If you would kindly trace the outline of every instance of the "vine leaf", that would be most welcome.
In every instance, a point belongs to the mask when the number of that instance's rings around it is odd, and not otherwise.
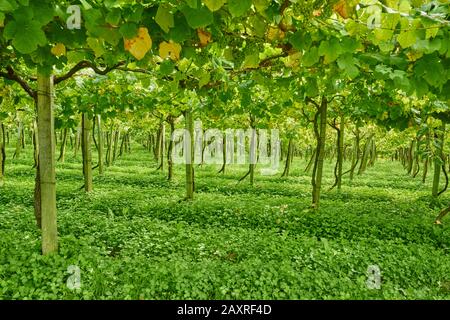
[[[169,29],[175,27],[174,19],[173,15],[168,8],[162,5],[161,4],[158,8],[155,18],[156,23],[161,27],[161,29],[167,33],[171,30]]]
[[[209,10],[213,12],[218,10],[222,8],[226,1],[227,0],[202,0],[203,3],[207,6]]]
[[[176,61],[180,59],[180,54],[182,49],[181,45],[178,44],[172,41],[168,42],[164,42],[160,43],[159,50],[159,54],[162,59],[170,58],[171,60]]]
[[[51,53],[57,57],[63,56],[66,55],[66,48],[64,44],[60,43],[59,43],[52,47],[51,52]]]
[[[129,51],[137,60],[142,60],[145,56],[147,52],[151,49],[152,45],[152,40],[148,32],[148,28],[142,27],[138,29],[138,34],[135,38],[129,39],[124,39],[125,50]]]

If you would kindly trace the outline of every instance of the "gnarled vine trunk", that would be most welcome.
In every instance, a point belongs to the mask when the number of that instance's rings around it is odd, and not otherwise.
[[[91,139],[92,127],[92,123],[87,113],[82,113],[82,152],[83,164],[84,184],[84,188],[86,192],[92,192],[93,190],[92,160]]]
[[[289,140],[288,147],[287,156],[285,164],[284,173],[283,171],[282,177],[288,177],[290,173],[290,169],[292,161],[294,151],[294,147],[293,140],[291,137]]]
[[[0,187],[2,187],[4,183],[5,163],[6,158],[5,145],[6,141],[5,140],[5,129],[3,123],[0,123]]]
[[[101,119],[101,115],[97,115],[96,117],[97,127],[97,131],[98,149],[97,147],[98,155],[98,163],[99,173],[101,176],[104,172],[103,150],[104,145],[103,143],[102,124]]]
[[[443,156],[443,150],[445,134],[446,125],[447,124],[443,123],[440,130],[441,130],[441,134],[439,135],[436,134],[435,138],[437,147],[437,149],[434,162],[434,170],[432,190],[432,196],[436,198],[439,194],[439,189],[440,175],[444,161]]]
[[[324,163],[325,147],[326,137],[327,121],[328,101],[326,97],[322,97],[321,105],[320,106],[314,123],[316,139],[317,139],[316,157],[313,169],[312,178],[311,182],[313,187],[312,196],[312,207],[317,210],[320,204],[320,197],[322,182],[323,171]],[[320,123],[318,123],[318,118],[320,118]]]
[[[168,162],[168,179],[170,182],[173,178],[173,154],[172,156],[173,147],[174,143],[172,137],[169,141],[167,156]],[[175,119],[173,116],[169,116],[168,119],[168,120],[170,127],[170,133],[171,137],[174,133],[175,129]]]
[[[184,111],[185,121],[185,125],[186,135],[184,138],[184,153],[186,162],[185,167],[186,175],[185,173],[186,183],[186,200],[193,200],[194,196],[194,144],[194,124],[192,114],[190,110]]]
[[[63,135],[61,144],[60,149],[60,154],[58,160],[59,161],[63,163],[64,163],[65,159],[66,142],[67,140],[67,129],[66,127],[63,131]]]

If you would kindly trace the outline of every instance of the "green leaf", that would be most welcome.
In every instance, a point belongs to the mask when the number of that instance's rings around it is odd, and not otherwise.
[[[16,2],[13,0],[0,0],[0,11],[13,11],[17,6]]]
[[[72,51],[68,51],[67,54],[67,58],[69,63],[77,63],[82,60],[85,60],[86,58],[87,53],[86,52]]]
[[[169,9],[165,6],[161,5],[158,8],[155,18],[156,23],[160,26],[162,30],[163,30],[167,33],[171,30],[169,29],[174,27],[174,19],[173,15]]]
[[[203,72],[203,73],[200,78],[199,81],[199,88],[201,88],[209,83],[211,78],[211,74],[208,72]]]
[[[89,47],[93,50],[96,57],[100,57],[101,56],[105,53],[105,49],[102,42],[98,39],[89,37],[88,39],[87,37],[87,43]]]
[[[319,48],[319,55],[321,56],[325,56],[324,63],[328,64],[335,61],[338,58],[341,53],[341,47],[339,41],[335,38],[330,39],[332,40],[326,41],[322,41]]]
[[[258,12],[263,13],[270,5],[271,0],[253,0],[253,5],[254,5]]]
[[[380,29],[375,29],[374,32],[375,39],[378,41],[374,42],[374,43],[378,45],[380,43],[384,41],[387,41],[392,39],[394,33],[392,30]]]
[[[416,42],[416,31],[414,30],[407,30],[409,31],[404,31],[399,34],[397,38],[398,43],[404,48],[407,48],[415,44]]]
[[[87,10],[92,9],[92,6],[85,0],[80,0],[81,4],[82,4],[84,9]]]
[[[400,14],[396,13],[382,13],[381,16],[381,26],[383,29],[387,29],[391,31],[395,30],[396,27],[400,20]]]
[[[0,112],[0,121],[6,120],[8,117],[8,113],[6,112]],[[1,100],[0,102],[1,104]]]
[[[38,22],[41,26],[47,25],[50,21],[52,21],[55,14],[54,13],[54,8],[50,7],[51,6],[46,6],[40,3],[38,4],[34,3],[33,6],[33,19]]]
[[[206,7],[202,7],[198,9],[193,9],[189,7],[185,7],[182,11],[190,27],[194,29],[203,28],[213,23],[213,21],[214,21],[212,12],[207,9]]]
[[[263,18],[258,15],[254,15],[249,18],[250,25],[251,24],[256,35],[261,38],[265,36],[266,32],[266,28],[267,26]]]
[[[202,0],[203,3],[207,6],[209,10],[213,12],[219,10],[225,4],[226,0]]]
[[[382,42],[378,45],[379,47],[381,52],[386,53],[391,51],[395,48],[395,44],[392,42]]]
[[[306,93],[305,91],[306,96],[310,97],[314,97],[318,95],[319,94],[319,90],[317,80],[316,78],[308,78],[306,83]]]
[[[341,50],[344,54],[344,52],[353,53],[359,48],[360,48],[361,44],[360,42],[354,39],[349,37],[346,37],[342,39],[341,44]]]
[[[311,36],[307,33],[302,32],[304,31],[297,31],[289,36],[289,41],[293,46],[296,50],[308,50],[311,45],[312,41]]]
[[[352,36],[353,36],[363,32],[367,30],[367,26],[364,25],[358,22],[351,20],[350,20],[346,23],[345,28],[351,37]]]
[[[448,77],[446,74],[447,70],[444,67],[438,55],[436,53],[425,56],[416,63],[414,71],[416,78],[425,79],[427,83],[431,86],[435,87],[439,87],[447,81]]]
[[[319,51],[317,47],[312,47],[304,54],[303,61],[303,65],[307,67],[309,67],[319,62],[320,55],[319,57]]]
[[[160,73],[162,76],[166,76],[170,74],[174,71],[174,66],[173,62],[169,59],[165,59],[160,65]]]
[[[422,79],[415,79],[413,82],[414,90],[415,88],[415,93],[418,98],[421,98],[428,93],[429,89],[429,88],[426,82],[421,80]]]
[[[392,73],[393,69],[383,64],[379,64],[375,67],[375,71],[374,73],[375,79],[381,80],[385,80],[390,78],[390,74]]]
[[[235,17],[239,17],[243,15],[251,8],[252,4],[252,0],[228,0],[228,7],[231,14]]]
[[[390,76],[391,79],[393,80],[396,87],[405,91],[406,91],[409,89],[410,83],[407,76],[406,72],[405,72],[401,70],[394,70],[394,71]]]
[[[16,10],[13,14],[14,19],[20,24],[25,23],[33,19],[34,13],[31,7],[20,7],[20,8]]]
[[[350,53],[345,53],[345,54],[339,57],[337,61],[339,68],[344,70],[347,75],[352,79],[358,76],[359,74],[359,70],[355,65],[355,60],[352,54]]]
[[[428,27],[426,30],[426,39],[429,39],[435,37],[438,33],[440,29],[440,26],[435,26],[433,27]]]
[[[259,65],[259,53],[252,53],[246,56],[243,64],[243,68],[257,68]]]
[[[106,22],[114,26],[116,26],[120,23],[121,17],[121,10],[117,8],[114,8],[107,14],[106,18]]]
[[[427,71],[425,75],[424,74],[424,79],[432,86],[438,87],[439,86],[445,82],[444,77],[445,71],[443,67],[440,63],[432,63],[427,66]]]
[[[140,6],[135,7],[131,15],[129,15],[126,17],[126,21],[131,22],[139,23],[142,19],[142,17],[144,10],[143,6],[139,5]]]
[[[136,36],[138,32],[138,28],[136,24],[132,23],[126,23],[120,27],[119,31],[122,36],[127,39],[131,39],[135,37]]]
[[[187,4],[190,8],[196,9],[197,7],[197,0],[185,0]]]
[[[20,53],[25,54],[29,54],[33,52],[40,46],[44,46],[47,42],[47,40],[44,32],[43,32],[39,23],[35,21],[30,21],[22,22],[19,27],[18,22],[12,21],[7,24],[4,31],[4,35],[5,39],[13,39],[12,44]]]
[[[16,21],[10,21],[5,27],[4,32],[3,30],[3,35],[6,40],[10,40],[14,38],[14,36],[16,33],[17,29],[17,25]]]
[[[433,38],[435,39],[428,40],[428,45],[426,49],[425,48],[425,53],[429,54],[435,51],[440,51],[442,44],[442,42],[440,38]]]
[[[167,35],[168,39],[167,40],[171,39],[176,42],[178,43],[182,43],[187,40],[190,39],[192,31],[183,15],[176,15],[175,18],[175,22],[174,27],[170,29],[169,33]]]

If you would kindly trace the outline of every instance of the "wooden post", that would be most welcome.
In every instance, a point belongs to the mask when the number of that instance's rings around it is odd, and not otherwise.
[[[40,189],[41,203],[42,225],[42,253],[45,255],[53,253],[58,251],[56,204],[56,185],[55,162],[54,118],[53,115],[53,77],[38,72],[37,80],[38,92],[37,104],[38,114],[37,120],[38,126],[39,156],[39,167]]]

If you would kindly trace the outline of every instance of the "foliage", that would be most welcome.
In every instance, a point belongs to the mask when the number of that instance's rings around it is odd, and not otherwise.
[[[87,196],[77,189],[82,174],[78,161],[71,159],[58,166],[58,195],[61,244],[60,255],[39,256],[39,234],[32,225],[32,198],[33,176],[29,169],[32,161],[30,151],[25,158],[7,162],[11,169],[6,188],[0,193],[0,243],[0,298],[5,299],[340,299],[449,299],[449,227],[436,227],[431,225],[435,214],[420,183],[404,175],[402,168],[383,160],[349,185],[347,180],[341,194],[326,192],[320,214],[309,211],[309,181],[302,169],[306,162],[296,160],[292,178],[261,177],[255,188],[234,183],[246,168],[236,167],[225,177],[217,176],[215,166],[204,166],[198,174],[198,201],[191,204],[176,203],[183,195],[181,180],[168,183],[148,158],[145,151],[138,149],[134,154],[127,155],[116,163],[107,176],[95,176],[98,186],[95,192]],[[382,269],[382,290],[371,290],[366,287],[367,267],[376,264]],[[81,270],[81,289],[72,291],[66,287],[68,265],[78,265]],[[328,185],[332,183],[331,167],[324,178]]]

